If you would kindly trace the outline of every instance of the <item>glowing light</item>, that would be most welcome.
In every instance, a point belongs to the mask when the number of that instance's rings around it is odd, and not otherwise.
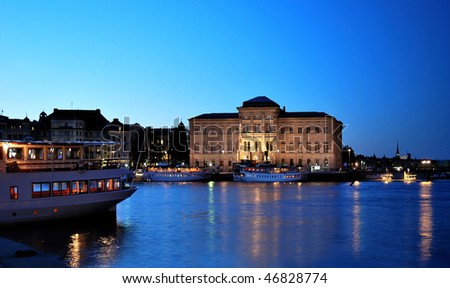
[[[9,147],[9,143],[3,143],[2,145],[4,150],[7,150]]]

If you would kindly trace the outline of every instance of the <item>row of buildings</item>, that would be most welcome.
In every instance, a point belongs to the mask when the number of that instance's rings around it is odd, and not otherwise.
[[[181,121],[177,126],[156,128],[127,123],[127,118],[122,123],[116,118],[110,121],[103,116],[100,110],[69,110],[55,109],[51,114],[41,113],[38,120],[22,119],[11,119],[5,116],[0,116],[0,139],[21,140],[32,139],[46,141],[98,141],[111,140],[120,143],[123,156],[129,156],[132,163],[145,162],[149,165],[161,162],[167,162],[171,164],[183,164],[202,167],[220,167],[223,171],[231,170],[233,163],[245,160],[257,162],[268,162],[279,165],[290,166],[300,166],[323,170],[337,170],[342,168],[342,122],[323,112],[288,112],[285,107],[281,108],[279,104],[264,96],[259,96],[247,101],[237,108],[237,112],[227,113],[208,113],[189,118],[189,129]]]

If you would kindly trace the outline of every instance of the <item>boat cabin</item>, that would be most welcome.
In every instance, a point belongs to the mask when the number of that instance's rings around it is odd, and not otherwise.
[[[4,140],[0,142],[0,173],[28,172],[37,171],[81,170],[83,169],[90,170],[103,169],[121,166],[125,166],[128,160],[117,156],[118,148],[118,144],[114,142],[102,142],[98,141],[80,142],[60,142],[38,141],[8,141]]]

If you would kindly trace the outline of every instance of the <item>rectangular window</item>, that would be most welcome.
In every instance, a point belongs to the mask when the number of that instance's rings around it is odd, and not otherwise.
[[[90,187],[90,193],[94,193],[103,192],[105,191],[105,180],[101,179],[96,179],[98,180],[90,180],[89,189]]]
[[[88,181],[86,180],[81,180],[79,181],[72,181],[72,194],[75,195],[80,194],[84,194],[88,192]]]
[[[66,196],[70,195],[70,186],[68,181],[64,181],[60,182],[53,182],[52,191],[52,196]]]
[[[50,183],[48,182],[40,182],[38,183],[32,183],[32,198],[39,198],[50,197]]]
[[[15,200],[19,199],[18,188],[17,186],[11,186],[10,189],[10,198],[11,200]]]
[[[12,159],[23,160],[23,149],[21,148],[9,148],[8,151],[8,159]]]
[[[108,178],[110,179],[106,179],[106,191],[109,191],[120,190],[120,178]]]
[[[116,190],[116,191],[121,189],[121,183],[120,178],[114,178],[114,190]]]
[[[47,160],[62,160],[63,158],[63,152],[61,147],[50,147],[52,148],[48,148],[47,155]]]
[[[302,134],[302,127],[298,127],[298,134]]]
[[[44,158],[44,152],[43,148],[32,148],[28,149],[28,159],[31,160],[43,160]]]
[[[66,148],[66,159],[80,159],[80,150],[79,148],[69,147],[71,148]]]
[[[113,191],[114,189],[114,179],[110,178],[108,179],[106,179],[106,190],[109,191]]]

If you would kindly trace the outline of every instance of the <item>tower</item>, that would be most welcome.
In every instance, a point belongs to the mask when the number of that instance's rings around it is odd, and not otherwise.
[[[397,140],[396,156],[396,158],[400,158],[399,145]]]

